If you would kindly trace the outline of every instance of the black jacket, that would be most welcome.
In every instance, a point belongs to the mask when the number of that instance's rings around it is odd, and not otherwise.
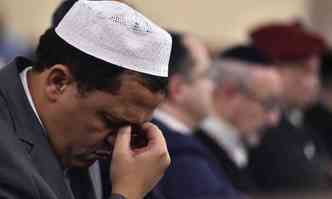
[[[232,183],[233,186],[239,190],[243,192],[253,192],[257,191],[257,188],[255,183],[253,179],[252,178],[250,171],[247,167],[243,168],[239,168],[236,164],[229,156],[226,152],[217,142],[207,135],[207,133],[202,129],[198,129],[194,134],[210,151],[218,161],[220,168],[225,171],[225,173],[228,177]]]
[[[305,112],[304,119],[304,124],[310,128],[311,128],[317,132],[317,133],[316,137],[325,148],[329,155],[331,159],[332,157],[332,113],[322,104],[317,104]]]
[[[260,146],[250,153],[250,166],[253,176],[259,187],[263,191],[311,191],[319,189],[325,189],[327,185],[327,170],[325,167],[324,156],[313,135],[316,133],[304,127],[296,127],[289,122],[284,116],[282,119],[278,127],[272,128],[267,130]]]

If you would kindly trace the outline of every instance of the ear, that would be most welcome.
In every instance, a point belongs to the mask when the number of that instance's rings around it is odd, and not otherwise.
[[[185,83],[183,77],[179,75],[174,75],[170,78],[168,88],[168,98],[172,100],[177,101],[181,98],[184,89]]]
[[[61,64],[57,64],[48,69],[48,71],[46,79],[46,94],[48,98],[52,101],[56,101],[66,90],[73,82],[73,79],[71,74],[67,66]]]

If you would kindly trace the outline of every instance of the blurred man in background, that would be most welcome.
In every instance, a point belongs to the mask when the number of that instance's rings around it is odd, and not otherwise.
[[[211,100],[212,83],[208,78],[208,71],[210,63],[210,58],[206,48],[197,38],[190,34],[184,33],[172,33],[173,43],[170,61],[170,70],[168,90],[166,99],[155,113],[154,117],[154,121],[162,130],[165,136],[169,151],[172,158],[172,164],[162,180],[157,187],[160,192],[168,199],[193,199],[200,198],[204,199],[215,198],[241,198],[234,190],[224,173],[206,147],[201,144],[193,135],[193,130],[207,115],[209,111]]]
[[[212,97],[213,101],[212,111],[209,117],[203,123],[200,130],[196,134],[199,139],[212,151],[216,159],[218,159],[221,167],[225,172],[235,187],[243,192],[251,192],[256,191],[256,185],[248,169],[249,151],[250,145],[257,145],[262,135],[261,134],[264,128],[274,126],[278,124],[280,111],[279,100],[282,93],[282,89],[281,80],[278,73],[273,69],[266,69],[265,67],[228,59],[220,60],[214,63],[211,70],[211,77],[215,84],[215,86]]]
[[[250,164],[256,181],[262,191],[309,191],[324,188],[326,185],[326,170],[323,165],[323,152],[314,138],[314,132],[304,128],[302,119],[303,111],[312,105],[317,99],[319,88],[319,68],[320,56],[326,48],[326,44],[321,37],[304,29],[300,24],[269,24],[255,29],[251,34],[253,45],[278,71],[281,77],[284,89],[282,101],[285,109],[279,126],[268,130],[261,143],[258,148],[252,152]]]
[[[304,124],[318,132],[317,133],[318,138],[327,150],[329,155],[330,159],[332,159],[332,117],[332,51],[328,51],[323,55],[321,59],[320,76],[321,87],[320,92],[319,99],[317,104],[306,111],[304,119]]]

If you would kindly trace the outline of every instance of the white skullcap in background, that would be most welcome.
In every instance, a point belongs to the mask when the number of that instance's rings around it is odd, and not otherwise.
[[[105,61],[130,70],[157,76],[168,77],[168,67],[171,50],[172,41],[171,37],[168,33],[132,8],[122,3],[116,1],[104,0],[98,1],[94,0],[78,0],[63,18],[55,30],[58,36],[74,47],[88,54]]]

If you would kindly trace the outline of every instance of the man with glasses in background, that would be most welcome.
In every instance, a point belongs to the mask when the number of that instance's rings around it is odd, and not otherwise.
[[[210,78],[214,81],[215,87],[212,93],[212,106],[210,115],[202,124],[196,134],[202,143],[209,148],[219,162],[219,166],[223,169],[231,181],[234,187],[243,192],[251,192],[256,190],[256,185],[250,174],[248,169],[249,153],[249,147],[253,145],[257,145],[262,136],[262,132],[265,128],[277,125],[279,121],[280,112],[279,101],[282,91],[281,79],[275,70],[266,68],[258,65],[233,59],[226,59],[216,60],[211,68]]]

